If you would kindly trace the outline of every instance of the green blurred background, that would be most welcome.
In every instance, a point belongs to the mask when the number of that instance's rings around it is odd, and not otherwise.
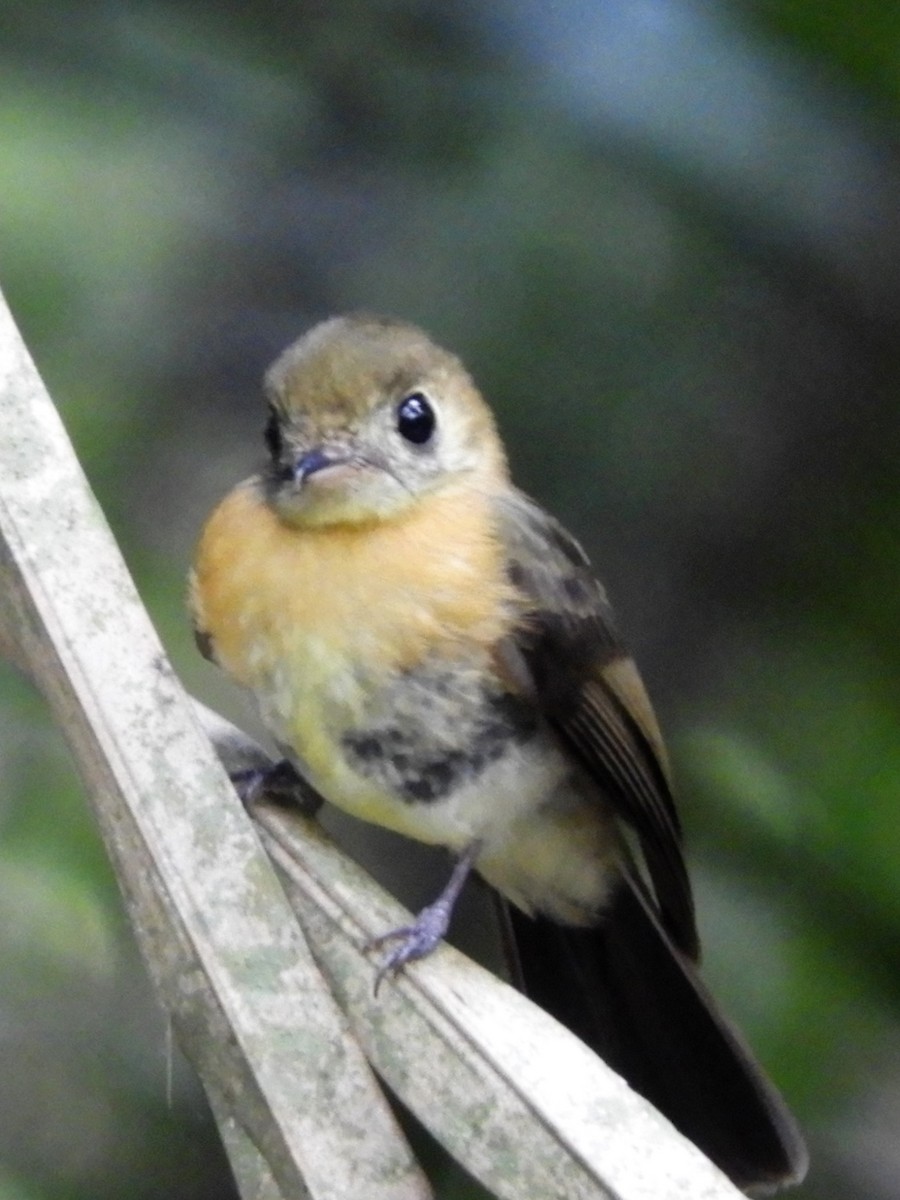
[[[900,312],[900,6],[869,0],[692,3],[675,0],[312,3],[16,2],[0,3],[0,280],[172,657],[188,685],[235,715],[247,710],[195,655],[183,613],[183,581],[195,536],[212,503],[261,459],[259,377],[271,356],[320,316],[360,306],[415,320],[465,357],[499,414],[518,480],[582,538],[609,587],[673,747],[705,941],[707,977],[792,1102],[808,1133],[814,1162],[802,1200],[889,1200],[900,1177],[900,744],[898,316]],[[204,1102],[151,996],[65,745],[30,687],[0,668],[0,1200],[228,1197],[231,1184]],[[441,1198],[480,1194],[431,1155]]]

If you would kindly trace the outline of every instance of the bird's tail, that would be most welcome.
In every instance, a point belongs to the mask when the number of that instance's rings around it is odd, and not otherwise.
[[[559,926],[542,917],[532,918],[510,908],[509,917],[524,992],[579,1036],[704,1152],[740,1187],[772,1188],[802,1179],[808,1161],[802,1137],[782,1098],[758,1066],[739,1034],[720,1014],[690,962],[672,947],[636,886],[623,879],[601,926],[585,929]]]

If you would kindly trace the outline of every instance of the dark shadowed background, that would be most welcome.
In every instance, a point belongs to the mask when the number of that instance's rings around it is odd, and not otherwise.
[[[190,687],[246,722],[245,705],[195,654],[183,612],[183,581],[198,528],[214,501],[261,459],[259,377],[272,355],[321,316],[359,306],[417,321],[465,358],[500,416],[517,479],[581,537],[608,585],[671,740],[705,939],[707,976],[795,1107],[809,1134],[814,1165],[801,1200],[890,1200],[900,1178],[900,636],[900,422],[898,344],[900,309],[900,6],[873,0],[711,2],[676,0],[308,3],[22,2],[0,2],[0,280],[177,667]],[[170,1048],[63,742],[31,689],[6,668],[0,671],[0,1200],[228,1197],[228,1171],[195,1081]],[[443,1199],[481,1195],[427,1150]],[[409,847],[394,839],[386,852],[407,871]]]

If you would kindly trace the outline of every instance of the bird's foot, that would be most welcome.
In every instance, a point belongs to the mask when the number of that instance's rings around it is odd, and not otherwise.
[[[380,949],[390,942],[396,943],[380,964],[375,978],[374,991],[376,995],[384,976],[396,973],[407,963],[425,957],[434,951],[445,936],[450,923],[451,907],[440,899],[433,904],[425,907],[417,915],[413,924],[390,931],[369,941],[365,947],[366,951]]]
[[[365,947],[366,951],[381,948],[389,942],[397,943],[379,965],[373,989],[376,996],[382,980],[388,975],[396,973],[407,963],[427,956],[435,950],[447,933],[455,903],[479,853],[480,843],[475,842],[467,848],[457,862],[446,886],[436,901],[421,910],[411,925],[392,930],[369,941]]]
[[[232,773],[230,777],[243,804],[249,809],[262,801],[298,810],[305,816],[314,817],[325,802],[299,774],[287,759],[283,759],[267,768],[250,768]]]

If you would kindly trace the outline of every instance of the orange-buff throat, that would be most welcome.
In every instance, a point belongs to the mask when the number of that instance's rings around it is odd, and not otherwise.
[[[207,523],[196,559],[193,596],[201,626],[211,634],[219,662],[240,681],[251,688],[275,663],[306,657],[311,640],[336,661],[367,671],[406,670],[430,653],[453,652],[462,643],[490,648],[508,631],[521,610],[521,600],[507,580],[504,553],[491,527],[488,498],[461,487],[426,496],[400,517],[385,522],[306,529],[287,525],[275,514],[252,481],[231,491]]]

